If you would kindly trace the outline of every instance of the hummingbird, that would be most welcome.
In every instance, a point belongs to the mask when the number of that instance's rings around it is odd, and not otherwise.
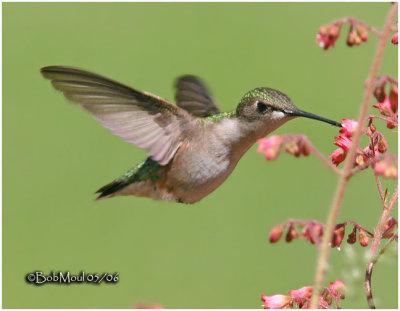
[[[59,66],[49,66],[41,69],[43,76],[51,80],[52,85],[64,94],[67,99],[77,103],[86,110],[105,127],[121,138],[147,151],[148,158],[132,168],[120,177],[99,189],[97,200],[128,195],[189,204],[197,202],[215,190],[226,180],[248,149],[259,139],[267,135],[288,121],[298,117],[304,117],[317,120],[341,127],[340,123],[298,109],[287,95],[275,89],[264,87],[256,88],[246,93],[233,111],[221,112],[216,102],[200,79],[191,75],[180,76],[176,81],[176,105],[158,96],[135,89],[97,74],[71,67]]]

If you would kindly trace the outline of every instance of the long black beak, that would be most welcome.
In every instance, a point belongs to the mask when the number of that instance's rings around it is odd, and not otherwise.
[[[304,117],[317,120],[328,123],[335,126],[339,127],[343,127],[341,125],[341,123],[331,120],[321,117],[317,115],[300,110],[290,111],[292,110],[283,110],[284,113],[290,115],[295,116]]]

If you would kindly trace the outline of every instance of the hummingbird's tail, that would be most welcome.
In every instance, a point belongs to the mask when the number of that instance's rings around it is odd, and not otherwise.
[[[129,183],[123,181],[119,178],[104,186],[97,190],[96,193],[100,193],[100,194],[96,199],[96,201],[112,197],[115,193],[123,188],[129,184]]]
[[[145,161],[143,161],[128,171],[122,176],[116,179],[110,183],[100,188],[100,189],[95,192],[100,194],[96,199],[96,201],[120,195],[139,195],[134,192],[138,191],[129,191],[131,187],[128,188],[123,191],[122,190],[128,186],[136,183],[134,188],[140,187],[142,181],[154,181],[160,179],[160,164],[148,157]]]

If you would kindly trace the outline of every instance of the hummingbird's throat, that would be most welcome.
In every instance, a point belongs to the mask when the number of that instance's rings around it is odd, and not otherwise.
[[[292,110],[283,110],[284,113],[288,115],[299,117],[303,117],[321,121],[338,127],[342,127],[341,123],[322,117],[319,116],[311,113],[300,110],[290,111]]]

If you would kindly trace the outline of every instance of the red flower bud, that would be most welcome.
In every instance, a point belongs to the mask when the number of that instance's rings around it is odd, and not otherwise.
[[[369,129],[371,133],[373,133],[377,130],[376,129],[375,125],[371,122],[370,126],[369,124]]]
[[[290,224],[285,240],[286,238],[286,242],[290,242],[294,239],[296,239],[299,235],[297,231],[292,224],[291,226]]]
[[[284,228],[284,226],[282,225],[278,225],[271,229],[269,236],[269,239],[270,243],[275,243],[279,241],[282,236]]]
[[[288,142],[285,147],[285,150],[289,153],[297,157],[299,157],[301,153],[301,151],[299,147],[298,142],[294,140]]]
[[[395,224],[398,222],[392,217],[390,217],[386,222],[384,228],[385,231],[384,232],[383,238],[389,238],[393,236],[394,228],[395,230]]]
[[[368,246],[369,242],[369,239],[367,235],[363,230],[359,230],[359,241],[360,245],[364,247]]]
[[[383,85],[379,85],[381,86],[376,87],[374,91],[374,95],[379,104],[380,103],[384,101],[386,96],[385,90]]]
[[[336,225],[335,229],[334,229],[331,241],[331,246],[332,248],[336,247],[340,247],[341,244],[344,237],[345,232],[345,228],[344,225]]]
[[[392,87],[389,95],[389,99],[391,106],[393,112],[397,112],[398,106],[398,90],[397,86],[393,85]]]
[[[398,32],[396,32],[392,37],[391,41],[392,43],[397,45],[398,43]]]
[[[381,136],[378,143],[378,151],[381,153],[385,153],[387,150],[388,145],[386,139],[382,136]]]
[[[368,33],[366,29],[361,26],[357,26],[356,29],[358,35],[361,39],[361,40],[365,42],[366,40],[367,42],[368,37]]]
[[[356,241],[357,228],[355,226],[352,232],[352,233],[349,234],[347,241],[348,244],[354,244]]]
[[[392,117],[388,117],[387,120],[387,128],[392,129],[396,127],[397,127],[398,124],[397,121],[394,116],[390,116]]]

